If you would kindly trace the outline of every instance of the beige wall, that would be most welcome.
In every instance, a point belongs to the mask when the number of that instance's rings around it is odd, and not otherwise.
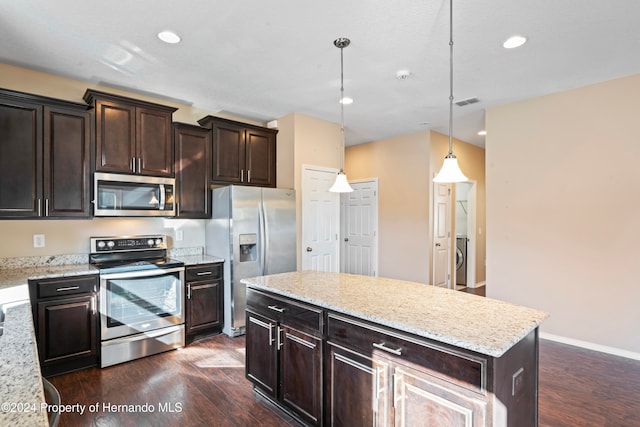
[[[487,110],[487,296],[546,310],[552,316],[542,325],[542,332],[640,354],[640,305],[640,288],[638,279],[640,222],[640,145],[638,138],[640,75],[628,77]]]
[[[429,211],[430,184],[429,173],[429,131],[403,136],[350,147],[346,150],[345,171],[350,180],[373,178],[379,178],[379,276],[415,281],[423,283],[430,283],[430,246]]]
[[[453,144],[453,152],[457,157],[460,168],[467,177],[476,184],[476,223],[475,242],[476,258],[475,279],[476,283],[486,281],[486,267],[485,263],[486,253],[486,217],[485,194],[485,149],[454,139]],[[431,132],[430,166],[432,171],[437,173],[440,169],[449,149],[449,136],[435,132]],[[456,247],[454,230],[450,244],[452,248]],[[451,223],[455,225],[455,212],[452,208],[451,215]],[[455,202],[455,184],[452,188],[453,193],[452,198]],[[452,250],[452,262],[455,266],[455,254]]]
[[[281,165],[278,170],[278,174],[284,173],[287,177],[286,184],[292,183],[296,191],[297,215],[297,268],[301,269],[301,256],[302,218],[301,214],[302,208],[302,165],[319,166],[338,169],[340,165],[340,154],[341,148],[340,125],[297,113],[293,113],[278,119],[278,146],[282,143],[283,147],[279,148],[278,155],[283,151],[287,151],[287,155],[292,159],[292,163]],[[281,186],[280,178],[278,178],[278,186]]]

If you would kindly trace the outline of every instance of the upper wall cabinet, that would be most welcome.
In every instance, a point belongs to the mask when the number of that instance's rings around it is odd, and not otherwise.
[[[212,183],[219,184],[237,184],[270,187],[276,187],[276,140],[277,130],[270,129],[212,116],[206,116],[198,121],[199,124],[212,130]]]
[[[175,168],[178,203],[177,204],[177,218],[211,218],[210,183],[210,154],[211,136],[209,130],[198,126],[181,123],[174,123],[174,138],[176,163]]]
[[[18,92],[0,89],[0,218],[79,217],[90,217],[90,150],[92,133],[90,107],[86,105]]]
[[[174,177],[172,134],[172,114],[178,109],[171,107],[88,89],[84,96],[84,100],[95,107],[96,145],[96,171]]]

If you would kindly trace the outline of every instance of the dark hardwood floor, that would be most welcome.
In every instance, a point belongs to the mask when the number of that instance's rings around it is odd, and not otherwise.
[[[249,382],[244,377],[244,337],[235,338],[219,335],[198,341],[181,350],[173,351],[102,369],[95,368],[50,378],[60,392],[64,404],[98,405],[99,411],[79,413],[62,413],[59,426],[154,426],[299,426],[296,422],[254,393]],[[539,427],[623,427],[640,426],[640,362],[549,341],[541,340],[540,349],[539,410]],[[112,405],[148,405],[146,413],[143,408],[131,408],[130,412]]]
[[[486,286],[479,286],[481,287],[471,288],[465,287],[459,290],[461,292],[470,293],[476,295],[482,296],[486,296]]]

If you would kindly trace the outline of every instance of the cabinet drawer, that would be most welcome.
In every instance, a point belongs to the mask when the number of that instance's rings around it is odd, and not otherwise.
[[[57,279],[47,279],[37,281],[37,292],[38,298],[43,298],[58,297],[77,294],[97,292],[97,276],[84,276],[80,277],[64,277]]]
[[[381,327],[372,325],[330,313],[328,317],[328,340],[338,343],[369,355],[379,354],[385,356],[395,357],[427,369],[431,374],[456,383],[471,390],[482,392],[486,391],[487,360],[479,355],[460,351],[455,349],[449,348],[415,337],[398,333]]]
[[[247,288],[247,306],[251,308],[257,312],[275,320],[286,323],[292,326],[296,326],[319,332],[322,332],[323,326],[323,314],[322,310],[311,306],[288,299],[282,298],[256,290]]]
[[[207,280],[218,279],[222,277],[222,271],[223,263],[216,263],[214,264],[210,264],[194,266],[188,266],[185,270],[185,277],[187,282],[200,281]]]

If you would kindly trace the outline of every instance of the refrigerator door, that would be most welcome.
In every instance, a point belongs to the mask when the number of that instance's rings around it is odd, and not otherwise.
[[[260,222],[261,224],[260,209],[261,189],[252,187],[232,186],[230,190],[231,203],[230,240],[231,245],[230,270],[230,300],[225,298],[231,312],[231,332],[226,334],[234,336],[244,333],[245,322],[246,294],[245,285],[239,281],[244,278],[258,276],[262,274],[260,255],[262,248]]]
[[[296,267],[296,218],[295,191],[287,189],[262,188],[262,203],[263,247],[263,256],[262,275],[274,274],[295,271]]]

